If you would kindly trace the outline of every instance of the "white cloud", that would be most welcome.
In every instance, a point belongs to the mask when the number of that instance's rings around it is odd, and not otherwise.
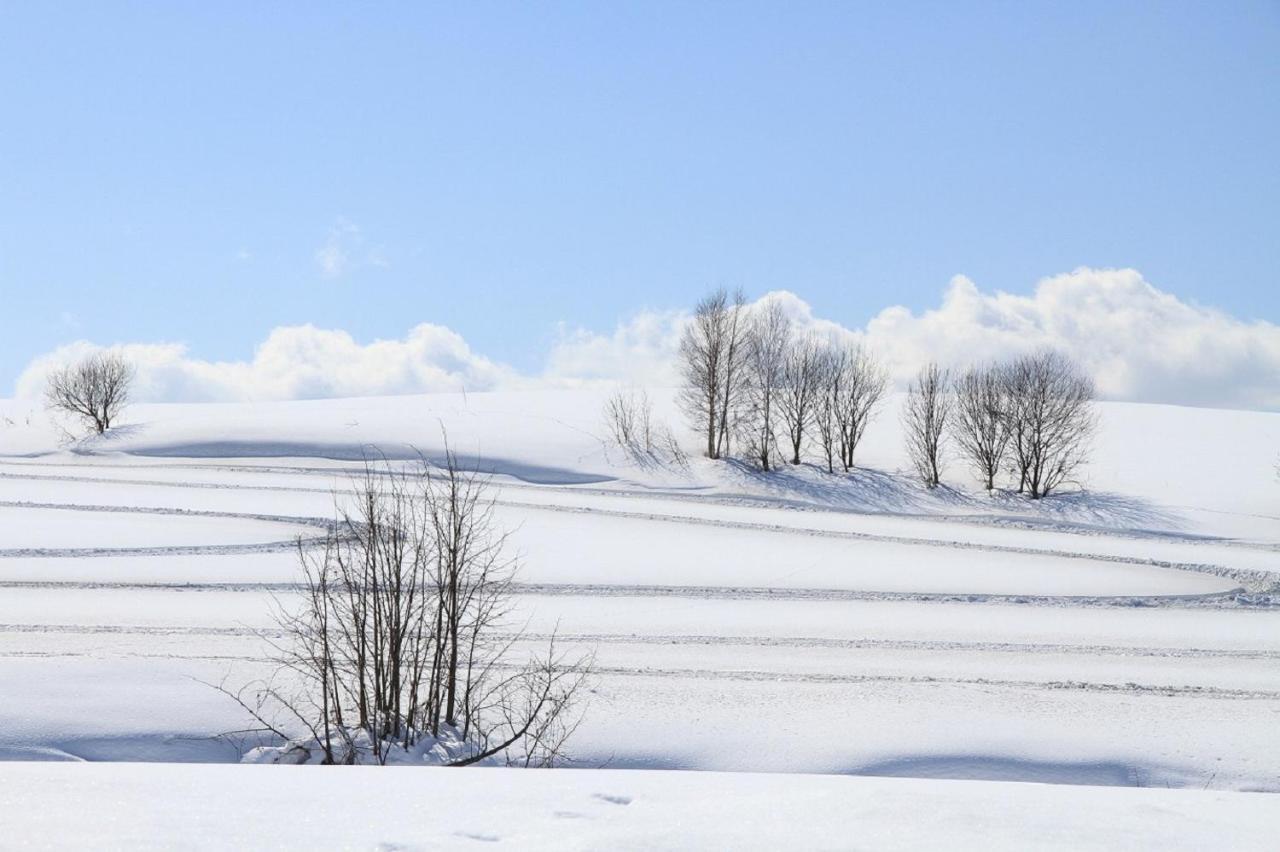
[[[571,386],[603,381],[620,381],[631,384],[656,387],[672,386],[679,382],[675,359],[680,335],[688,315],[679,311],[656,312],[645,311],[618,325],[612,333],[602,334],[578,328],[571,331],[562,326],[557,340],[548,357],[542,380],[548,384]]]
[[[956,368],[1049,345],[1073,355],[1091,371],[1106,398],[1280,410],[1280,327],[1266,322],[1249,322],[1185,302],[1148,284],[1137,271],[1081,269],[1040,281],[1031,296],[984,292],[962,275],[952,280],[939,307],[916,314],[901,305],[884,309],[862,327],[849,328],[814,315],[811,306],[793,293],[778,290],[759,299],[779,301],[801,329],[832,338],[863,341],[881,356],[899,383],[932,358]],[[360,343],[343,331],[304,326],[275,328],[248,361],[214,362],[192,358],[181,343],[129,344],[117,348],[138,364],[137,399],[170,401],[284,399],[526,387],[569,387],[617,381],[656,387],[676,384],[675,353],[688,313],[644,311],[605,333],[562,328],[538,376],[526,376],[473,352],[459,334],[431,323],[414,327],[404,338]],[[17,383],[18,396],[38,397],[49,369],[98,347],[80,341],[33,360]]]
[[[361,228],[345,218],[339,217],[329,231],[323,244],[316,250],[314,258],[322,276],[329,279],[337,279],[356,269],[363,267],[388,268],[390,264],[384,246],[368,246]]]
[[[861,332],[902,378],[930,357],[956,367],[1047,346],[1062,350],[1080,361],[1093,375],[1104,398],[1252,408],[1280,408],[1280,327],[1266,322],[1245,322],[1213,309],[1190,304],[1152,286],[1134,269],[1083,269],[1039,281],[1032,296],[981,292],[973,282],[960,275],[952,280],[940,307],[916,315],[901,307],[885,308]]]
[[[473,352],[459,335],[441,326],[421,323],[401,339],[359,343],[344,331],[319,329],[309,325],[276,328],[256,350],[251,361],[213,362],[190,357],[184,344],[126,344],[113,347],[137,366],[137,382],[134,397],[139,401],[202,401],[265,400],[401,394],[438,391],[485,390],[519,383],[515,372]],[[42,391],[47,374],[53,369],[99,348],[84,341],[66,345],[33,361],[17,380],[17,396],[35,399]]]

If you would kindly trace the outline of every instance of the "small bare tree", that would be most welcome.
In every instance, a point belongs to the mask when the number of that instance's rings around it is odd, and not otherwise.
[[[821,388],[815,408],[815,424],[829,472],[834,472],[834,463],[837,459],[846,473],[853,468],[855,453],[879,407],[887,386],[887,374],[876,359],[859,346],[836,346],[826,349],[820,360],[819,371]]]
[[[1008,400],[1007,426],[1014,469],[1019,481],[1019,493],[1027,491],[1034,500],[1045,497],[1070,479],[1087,460],[1096,424],[1092,403],[1095,393],[1094,381],[1071,359],[1058,352],[1047,350],[1017,359],[1002,369],[1004,392]]]
[[[745,296],[739,290],[732,297],[721,288],[700,301],[682,335],[679,350],[679,360],[683,383],[680,402],[694,429],[705,436],[707,457],[715,459],[728,455],[733,413],[742,400],[742,370],[747,329]]]
[[[823,385],[825,352],[819,342],[810,336],[793,342],[788,348],[784,358],[782,384],[777,402],[779,415],[791,449],[791,464],[800,465],[805,436],[814,423]]]
[[[995,489],[995,479],[1002,469],[1010,438],[1008,413],[1009,402],[1001,370],[993,365],[970,368],[954,384],[954,415],[952,419],[952,436],[961,454],[970,464],[975,473],[982,478],[988,491]]]
[[[931,363],[920,371],[910,386],[902,414],[902,418],[909,458],[926,487],[933,488],[939,486],[944,436],[951,405],[948,389],[949,374],[935,363]]]
[[[135,372],[134,367],[119,354],[111,352],[99,352],[59,369],[49,376],[45,391],[47,407],[71,415],[99,434],[105,433],[123,410],[127,403]]]
[[[617,390],[606,402],[604,412],[605,423],[615,443],[632,452],[651,452],[654,448],[653,406],[646,391],[639,389]]]
[[[428,748],[444,754],[440,762],[459,767],[497,756],[520,765],[549,765],[562,755],[564,743],[577,725],[572,709],[589,671],[590,656],[568,661],[551,642],[544,653],[520,664],[511,651],[524,634],[500,632],[507,620],[515,562],[506,555],[506,534],[496,528],[486,478],[465,468],[447,448],[443,465],[399,471],[368,468],[356,482],[354,505],[341,511],[322,548],[311,552],[299,545],[304,590],[300,603],[280,602],[277,622],[284,639],[275,646],[281,669],[274,678],[233,691],[222,687],[268,731],[289,742],[279,756],[296,762],[353,763],[408,759]],[[301,725],[308,735],[300,740],[290,736],[289,725]]]
[[[745,375],[744,387],[746,400],[743,428],[747,450],[759,463],[763,471],[771,470],[772,450],[776,443],[776,428],[779,416],[779,402],[784,384],[787,356],[791,343],[791,322],[781,305],[776,302],[769,302],[758,309],[756,315],[752,317],[746,342]]]

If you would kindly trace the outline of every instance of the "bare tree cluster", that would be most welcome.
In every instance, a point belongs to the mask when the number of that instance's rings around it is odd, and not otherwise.
[[[269,731],[287,740],[288,721],[302,726],[311,737],[290,747],[291,758],[328,764],[378,762],[429,744],[445,744],[449,765],[466,765],[495,756],[520,765],[551,765],[576,725],[574,707],[591,664],[588,657],[568,661],[556,652],[554,638],[545,652],[518,663],[513,649],[523,636],[504,632],[515,563],[506,553],[506,534],[497,529],[485,478],[462,468],[450,451],[439,470],[425,464],[408,472],[368,469],[356,483],[354,506],[341,510],[322,549],[299,549],[304,591],[301,607],[281,602],[277,621],[284,639],[276,645],[281,669],[271,681],[251,685],[231,694]]]
[[[951,413],[950,379],[948,371],[942,369],[934,362],[921,369],[910,385],[902,412],[902,420],[908,456],[920,479],[931,489],[940,485],[947,423]]]
[[[682,338],[679,357],[684,384],[680,397],[686,416],[705,440],[707,457],[717,459],[728,456],[731,435],[739,442],[741,453],[767,472],[778,466],[780,457],[799,465],[810,447],[819,450],[828,472],[852,470],[856,452],[890,385],[886,369],[861,346],[835,343],[798,332],[780,302],[769,301],[748,306],[740,292],[731,297],[721,289],[700,302]],[[910,383],[900,418],[909,459],[920,480],[930,489],[940,485],[948,453],[954,451],[992,491],[1003,473],[1010,470],[1020,492],[1041,499],[1069,481],[1086,461],[1094,428],[1093,382],[1073,361],[1058,352],[1044,351],[997,364],[971,368],[955,377],[936,363],[927,365]],[[643,407],[620,397],[611,402],[607,417],[619,442],[637,441],[646,421],[634,412]]]
[[[1053,351],[1043,351],[1002,363],[974,368],[962,375],[955,386],[955,413],[952,434],[962,454],[990,491],[1001,471],[1007,468],[1017,482],[1018,493],[1027,493],[1034,499],[1043,498],[1072,478],[1086,461],[1097,422],[1091,404],[1096,392],[1092,380],[1070,358]]]
[[[829,472],[834,472],[837,460],[844,471],[852,469],[855,452],[887,389],[887,375],[878,362],[858,346],[844,345],[797,333],[782,304],[770,301],[748,310],[740,293],[732,301],[722,290],[701,301],[681,341],[680,361],[684,384],[680,398],[689,421],[706,439],[706,456],[719,459],[729,453],[729,436],[737,436],[744,454],[765,471],[775,468],[782,453],[791,464],[801,464],[808,448],[819,447]]]
[[[695,308],[694,316],[682,335],[679,347],[679,357],[683,383],[680,401],[688,417],[705,440],[707,458],[718,459],[728,454],[734,416],[742,402],[744,364],[748,327],[745,297],[740,290],[731,296],[722,288],[700,301]]]
[[[747,454],[756,460],[762,470],[769,471],[773,460],[784,384],[787,377],[786,367],[792,344],[791,320],[777,301],[764,304],[749,320],[745,342],[743,401],[740,422]]]
[[[1071,359],[1055,351],[1043,351],[1014,360],[1003,368],[1008,406],[1007,416],[1012,464],[1020,493],[1027,492],[1034,499],[1040,499],[1070,480],[1087,460],[1097,423],[1092,403],[1096,393],[1092,379]]]
[[[99,434],[105,433],[123,410],[128,400],[135,373],[134,367],[119,354],[110,352],[99,352],[55,371],[48,378],[45,391],[46,404],[48,408],[68,414]]]
[[[814,413],[814,423],[829,473],[837,460],[845,472],[853,469],[855,453],[882,401],[888,385],[888,374],[878,361],[861,347],[853,346],[824,348],[818,367],[818,383],[820,391]]]

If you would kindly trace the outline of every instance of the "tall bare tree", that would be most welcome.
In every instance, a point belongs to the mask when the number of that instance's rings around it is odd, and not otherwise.
[[[1008,401],[1007,425],[1014,469],[1019,481],[1019,492],[1027,491],[1033,499],[1040,499],[1070,480],[1087,459],[1096,426],[1096,416],[1091,405],[1096,392],[1093,380],[1070,358],[1056,351],[1046,350],[1014,360],[1002,370],[1004,391]]]
[[[108,430],[127,404],[135,373],[134,367],[119,354],[111,352],[99,352],[59,369],[49,376],[45,391],[47,407],[70,415],[102,435]]]
[[[839,461],[844,472],[853,468],[856,451],[882,401],[887,385],[887,374],[875,358],[859,345],[834,345],[825,349],[820,359],[820,391],[815,408],[814,422],[829,472],[834,472],[835,461]]]
[[[908,455],[918,474],[928,488],[939,486],[944,436],[951,407],[950,396],[948,390],[949,374],[935,363],[930,363],[920,371],[910,385],[902,414]]]
[[[748,452],[757,460],[764,472],[771,469],[773,447],[776,443],[776,429],[779,417],[779,404],[785,378],[787,356],[791,345],[792,332],[790,319],[778,302],[768,302],[758,308],[751,318],[746,344],[744,387],[746,399],[743,430]]]
[[[695,308],[693,317],[683,332],[679,348],[679,358],[683,384],[680,396],[681,405],[696,430],[704,435],[707,457],[717,460],[728,453],[733,415],[742,398],[742,371],[747,327],[745,298],[739,290],[732,297],[723,289],[719,289],[700,301]]]
[[[814,423],[823,387],[825,363],[825,352],[821,344],[811,336],[792,341],[784,357],[782,385],[777,401],[779,415],[791,449],[791,464],[796,465],[800,464],[805,437]]]
[[[954,410],[951,433],[960,453],[969,463],[976,474],[983,479],[987,490],[991,491],[1002,468],[1010,440],[1009,417],[1009,401],[1005,382],[1000,368],[989,365],[970,368],[954,384]]]

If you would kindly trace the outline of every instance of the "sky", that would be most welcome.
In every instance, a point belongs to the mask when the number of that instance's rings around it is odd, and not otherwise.
[[[0,3],[0,397],[33,385],[33,365],[91,343],[160,346],[187,371],[154,384],[157,398],[222,398],[237,381],[254,382],[265,397],[434,388],[417,369],[462,375],[481,386],[572,366],[595,376],[594,360],[663,352],[677,314],[713,286],[742,287],[751,298],[789,290],[811,314],[867,334],[886,317],[960,316],[983,327],[1048,305],[1041,291],[1065,274],[1095,289],[1057,306],[1138,316],[1145,349],[1116,368],[1131,372],[1160,362],[1170,316],[1192,341],[1176,363],[1240,337],[1202,384],[1248,382],[1253,390],[1222,400],[1179,393],[1176,373],[1117,397],[1280,407],[1280,3],[474,3],[456,4]],[[354,352],[396,375],[337,387],[305,376],[267,387],[259,361],[307,357],[319,347],[332,360]],[[1040,334],[1074,335],[1079,315],[1038,314]],[[1104,324],[1073,343],[1084,350],[1133,328]],[[412,354],[409,366],[370,346],[380,340]],[[221,368],[217,393],[199,382]]]

